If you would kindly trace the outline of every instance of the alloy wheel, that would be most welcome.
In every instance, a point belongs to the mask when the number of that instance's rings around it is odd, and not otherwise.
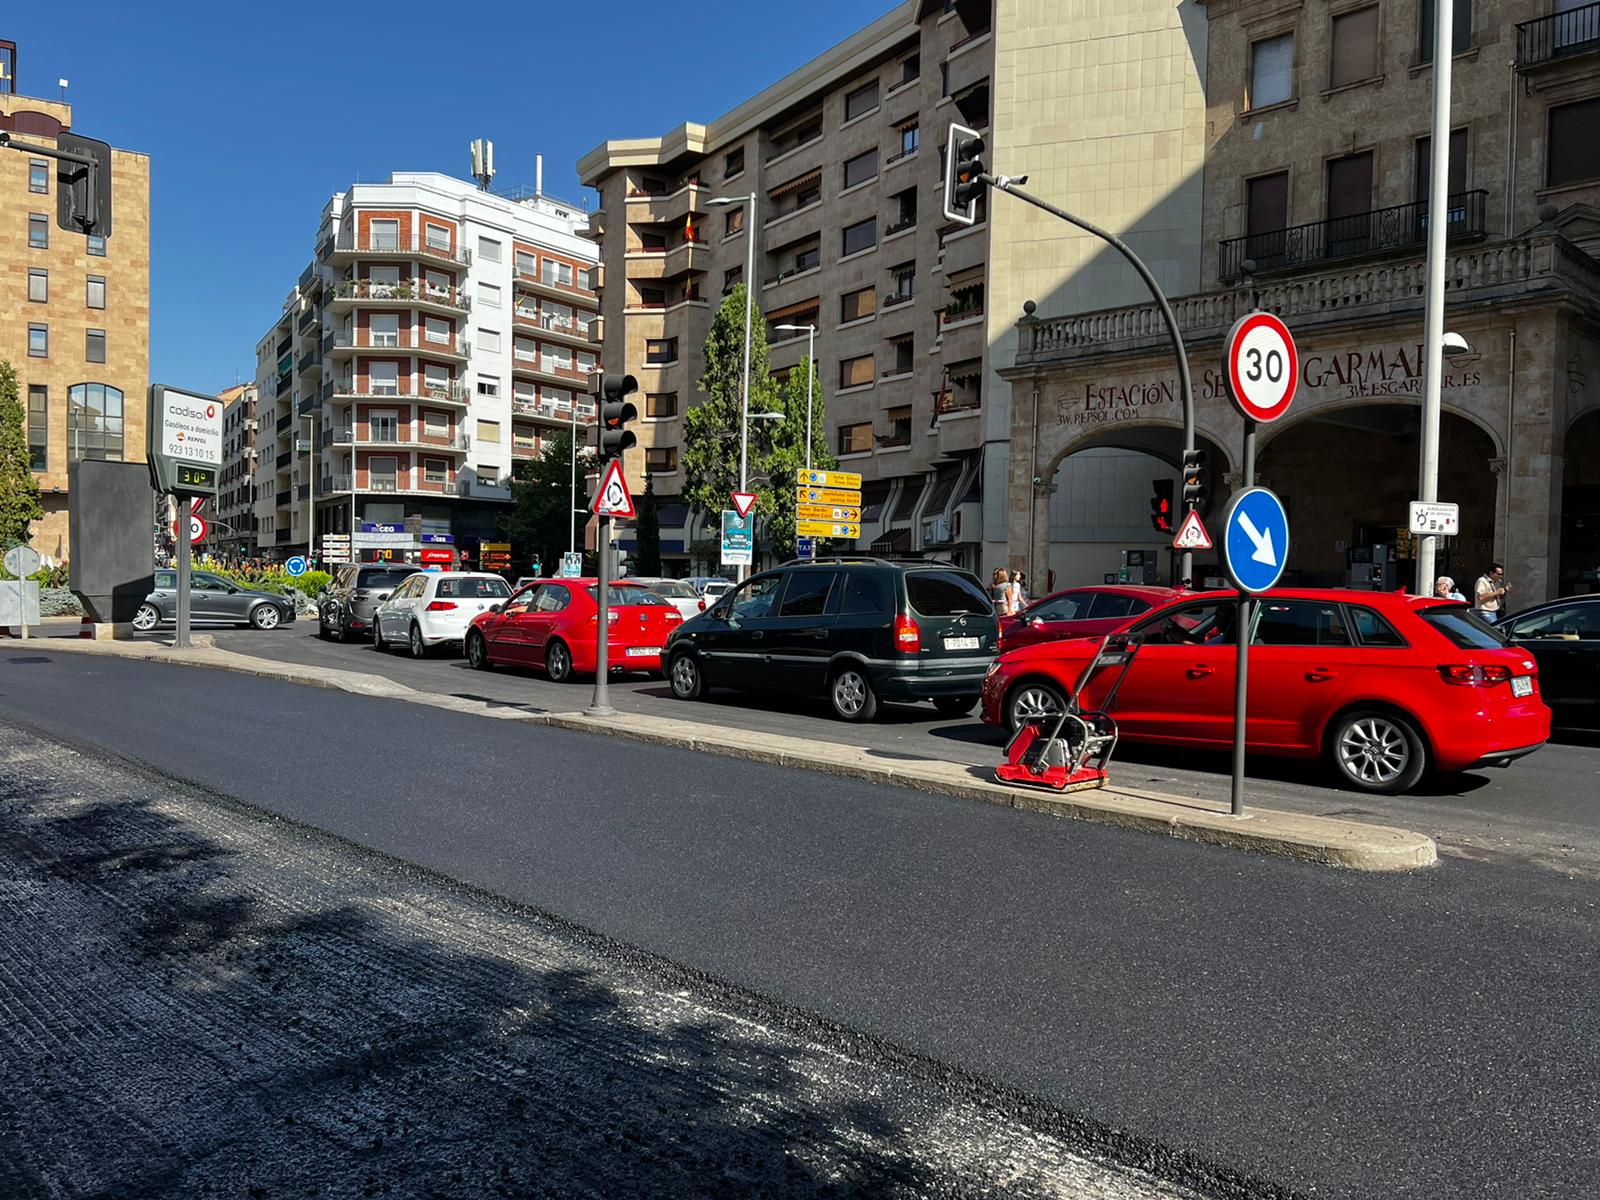
[[[258,629],[267,630],[277,627],[280,621],[280,614],[277,608],[270,604],[259,605],[252,616],[252,622]]]
[[[856,671],[847,669],[839,674],[833,684],[833,702],[840,715],[852,718],[858,715],[866,704],[867,686],[865,679]]]
[[[699,674],[697,665],[688,654],[681,654],[673,663],[671,669],[671,683],[674,694],[681,699],[692,699],[697,695],[699,688]]]
[[[1379,786],[1391,783],[1402,775],[1410,765],[1411,751],[1406,735],[1395,723],[1381,716],[1365,716],[1349,724],[1342,733],[1337,748],[1340,767],[1353,779],[1365,786]]]
[[[135,629],[140,632],[148,632],[156,628],[159,623],[159,612],[155,607],[149,604],[143,604],[137,611],[132,622]]]
[[[1062,701],[1055,691],[1042,685],[1027,685],[1014,694],[1011,704],[1012,727],[1018,726],[1030,718],[1060,715],[1062,711]]]

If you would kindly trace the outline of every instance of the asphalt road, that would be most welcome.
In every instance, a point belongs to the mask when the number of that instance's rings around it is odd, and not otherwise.
[[[1600,894],[1592,880],[1509,864],[1456,861],[1411,876],[1365,876],[797,771],[484,719],[227,673],[10,648],[0,652],[0,717],[117,754],[467,882],[1051,1105],[1082,1144],[1112,1149],[1179,1179],[1267,1181],[1309,1196],[1571,1198],[1591,1194],[1600,1161],[1600,1013],[1592,989],[1600,961]]]
[[[1399,825],[1433,835],[1445,854],[1528,864],[1600,878],[1600,739],[1567,739],[1509,767],[1425,780],[1419,791],[1406,797],[1371,798],[1334,787],[1322,765],[1252,757],[1247,801],[1265,807]],[[619,710],[702,720],[726,726],[864,746],[884,755],[991,765],[1002,757],[1002,735],[973,717],[953,721],[937,716],[929,705],[885,705],[880,721],[862,727],[834,720],[824,702],[717,690],[706,702],[692,706],[676,701],[664,681],[631,676],[611,688],[613,703]],[[225,629],[214,634],[220,648],[286,662],[331,666],[383,675],[420,690],[473,697],[548,711],[570,711],[588,704],[590,683],[555,685],[532,671],[473,672],[462,658],[446,654],[418,662],[401,653],[377,653],[369,643],[334,644],[317,639],[313,621],[269,633]],[[1114,770],[1118,781],[1184,796],[1227,801],[1231,766],[1227,755],[1123,745]]]

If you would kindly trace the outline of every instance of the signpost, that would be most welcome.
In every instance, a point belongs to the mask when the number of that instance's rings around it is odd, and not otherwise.
[[[512,562],[511,544],[482,542],[479,547],[480,568],[486,571],[497,571],[510,569]],[[438,547],[433,549],[425,548],[420,551],[422,562],[451,562],[454,556],[454,551],[446,547]]]
[[[147,391],[147,458],[153,487],[157,492],[181,498],[216,498],[223,459],[223,403],[215,397],[154,383]],[[200,522],[199,535],[185,538],[175,529],[177,580],[175,646],[182,648],[190,646],[191,604],[190,590],[191,542],[204,537],[204,521]]]
[[[209,528],[208,524],[198,511],[201,501],[197,498],[191,502],[188,517],[188,543],[197,545],[206,538]],[[182,520],[174,522],[171,528],[175,543],[183,541],[180,532]]]
[[[1456,503],[1413,501],[1409,505],[1409,532],[1414,535],[1455,536],[1459,534],[1459,507]],[[1417,583],[1419,592],[1427,581],[1418,579]]]
[[[632,519],[636,516],[635,506],[625,480],[620,459],[613,459],[609,463],[598,487],[592,509],[595,516]]]
[[[559,576],[563,578],[579,578],[582,573],[582,557],[580,552],[570,551],[563,553]]]
[[[305,574],[308,568],[308,563],[304,556],[296,555],[287,559],[284,564],[286,572],[292,577],[297,578]]]
[[[1182,551],[1208,550],[1213,548],[1213,542],[1197,511],[1190,509],[1173,539],[1173,548]]]
[[[721,511],[721,565],[726,566],[750,566],[753,561],[753,517],[749,515],[742,516],[736,511],[730,509]]]
[[[849,472],[815,470],[803,468],[797,470],[796,511],[796,538],[817,539],[835,538],[854,541],[861,537],[861,475]],[[805,557],[815,557],[816,547],[814,541]]]
[[[29,637],[30,616],[35,624],[39,618],[37,612],[30,613],[29,598],[34,600],[33,608],[37,610],[37,588],[28,577],[40,569],[42,560],[38,552],[28,546],[19,545],[6,551],[3,560],[6,571],[14,578],[18,620],[21,638],[25,640]]]

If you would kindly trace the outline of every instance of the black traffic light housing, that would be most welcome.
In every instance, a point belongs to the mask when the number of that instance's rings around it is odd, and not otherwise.
[[[112,231],[111,174],[111,148],[108,143],[63,131],[57,137],[57,148],[62,152],[94,160],[94,167],[57,157],[57,222],[61,229],[80,234],[109,237]]]
[[[1210,496],[1206,470],[1207,452],[1201,448],[1183,452],[1182,476],[1183,482],[1183,501],[1185,509],[1199,511],[1203,514],[1208,508]]]
[[[600,374],[595,387],[597,406],[597,435],[596,446],[601,464],[618,457],[637,443],[636,435],[624,426],[638,417],[637,407],[625,398],[638,390],[637,380],[631,375]]]
[[[944,189],[944,216],[949,220],[969,226],[976,222],[976,201],[987,185],[982,179],[988,172],[982,160],[986,148],[984,140],[976,130],[952,123],[947,134]]]
[[[1152,527],[1157,531],[1168,535],[1176,530],[1173,521],[1175,483],[1169,479],[1152,480],[1152,495],[1150,502]]]

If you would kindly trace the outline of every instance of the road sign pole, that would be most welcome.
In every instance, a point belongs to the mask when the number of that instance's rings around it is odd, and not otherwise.
[[[176,505],[177,516],[175,520],[176,566],[176,625],[175,646],[179,648],[190,647],[191,601],[191,552],[190,531],[191,509],[188,503],[180,500]]]
[[[609,703],[608,679],[609,671],[609,590],[611,575],[611,517],[602,513],[598,519],[597,539],[596,543],[598,563],[598,620],[596,662],[596,677],[592,699],[586,715],[604,717],[615,715],[615,710]]]
[[[1236,673],[1234,707],[1234,735],[1230,805],[1230,814],[1236,816],[1243,816],[1247,718],[1249,633],[1254,613],[1254,604],[1251,596],[1241,588],[1238,600],[1236,627]],[[1243,454],[1244,488],[1255,487],[1257,422],[1245,417]]]

